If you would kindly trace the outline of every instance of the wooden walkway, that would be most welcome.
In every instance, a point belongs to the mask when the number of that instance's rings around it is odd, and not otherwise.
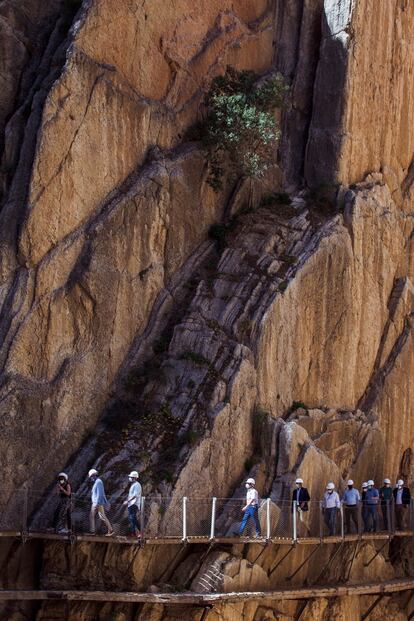
[[[369,583],[354,585],[332,585],[308,588],[295,588],[267,591],[216,593],[196,593],[192,592],[176,593],[145,593],[123,592],[90,591],[26,590],[0,590],[0,601],[21,601],[48,600],[102,602],[147,603],[174,605],[212,605],[224,602],[234,603],[265,599],[270,600],[292,600],[318,598],[332,598],[353,595],[384,595],[414,589],[414,578],[398,579],[380,583]]]
[[[383,540],[383,541],[397,537],[414,537],[414,531],[398,531],[394,533],[383,532],[345,535],[344,537],[336,536],[298,538],[296,542],[293,538],[273,538],[226,537],[216,537],[212,539],[207,536],[189,536],[185,539],[178,537],[163,537],[138,539],[133,537],[117,536],[108,537],[100,535],[77,534],[67,535],[43,532],[33,532],[23,533],[19,531],[0,531],[0,538],[20,538],[24,540],[51,540],[74,543],[81,542],[136,545],[139,543],[147,545],[180,545],[184,543],[193,544],[209,544],[213,543],[233,545],[250,543],[263,545],[267,543],[278,545],[307,545],[330,544],[343,542]]]

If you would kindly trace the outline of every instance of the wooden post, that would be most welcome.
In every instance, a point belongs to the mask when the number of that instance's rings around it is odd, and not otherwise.
[[[210,535],[210,540],[214,539],[215,533],[215,529],[216,509],[216,504],[217,498],[213,496],[212,501],[211,524]]]

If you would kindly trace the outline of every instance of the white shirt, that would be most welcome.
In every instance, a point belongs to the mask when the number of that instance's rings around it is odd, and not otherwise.
[[[401,488],[402,489],[397,489],[396,500],[396,504],[398,505],[402,505],[402,497],[403,489]]]
[[[246,504],[256,505],[257,506],[258,504],[259,498],[257,490],[253,488],[249,488],[247,492],[246,497]]]
[[[141,496],[142,490],[141,486],[139,482],[135,482],[130,486],[128,496],[128,507],[135,505],[137,505],[139,509],[140,508],[141,502]]]
[[[325,492],[323,500],[323,507],[326,508],[340,508],[340,501],[338,493],[335,491],[331,492],[333,493]]]

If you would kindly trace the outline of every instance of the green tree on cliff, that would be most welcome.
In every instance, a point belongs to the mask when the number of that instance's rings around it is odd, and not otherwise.
[[[204,125],[203,140],[206,149],[209,163],[209,183],[216,190],[220,189],[225,169],[237,176],[253,177],[260,178],[274,159],[276,142],[281,135],[274,116],[274,110],[281,106],[287,88],[280,73],[259,81],[255,72],[247,71],[240,72],[228,66],[225,74],[214,79],[205,98],[207,113]]]

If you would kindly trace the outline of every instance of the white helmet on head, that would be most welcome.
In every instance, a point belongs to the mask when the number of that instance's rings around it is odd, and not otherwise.
[[[397,481],[397,486],[402,486],[404,485],[404,481],[400,479]]]
[[[248,478],[246,481],[247,484],[251,485],[255,485],[255,479],[251,478]]]
[[[354,481],[351,479],[349,479],[347,483],[348,486],[352,486],[354,485]]]
[[[88,477],[97,476],[98,474],[97,470],[95,469],[90,469],[88,473]]]
[[[389,478],[384,478],[384,484],[390,484],[391,482]]]
[[[297,478],[295,482],[297,484],[303,484],[303,479],[301,478]]]
[[[368,483],[367,482],[363,482],[362,484],[362,488],[366,488],[368,487]]]
[[[333,482],[330,482],[326,485],[326,489],[329,490],[334,490],[335,488],[335,486]]]
[[[129,478],[134,478],[138,479],[139,477],[139,473],[136,471],[131,471],[129,475],[128,474]]]
[[[67,482],[68,478],[68,475],[66,473],[62,472],[59,473],[57,478],[60,479],[62,478],[66,480]]]
[[[372,480],[368,480],[367,485],[370,486],[374,486],[374,481]]]

